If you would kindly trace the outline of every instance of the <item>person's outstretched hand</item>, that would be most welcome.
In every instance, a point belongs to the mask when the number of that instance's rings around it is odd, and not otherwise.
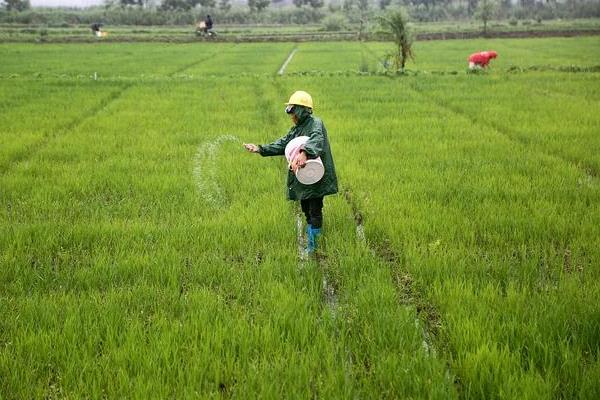
[[[294,159],[290,164],[290,168],[294,174],[296,173],[299,168],[303,168],[305,165],[307,160],[307,156],[305,152],[301,151]]]
[[[257,153],[259,152],[259,148],[257,145],[253,144],[244,144],[245,149],[250,152],[253,153]]]

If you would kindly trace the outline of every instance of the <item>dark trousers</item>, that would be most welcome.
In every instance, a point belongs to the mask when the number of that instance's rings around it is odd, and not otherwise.
[[[322,211],[323,205],[323,196],[318,198],[314,198],[302,200],[300,201],[302,210],[306,217],[306,221],[314,228],[321,228],[323,219]]]

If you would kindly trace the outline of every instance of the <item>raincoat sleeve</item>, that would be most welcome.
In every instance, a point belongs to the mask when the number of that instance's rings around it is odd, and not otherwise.
[[[321,120],[316,120],[311,129],[309,133],[309,138],[303,147],[303,149],[309,159],[314,159],[319,157],[322,155],[324,142],[323,124]]]
[[[284,136],[274,142],[269,144],[259,145],[259,154],[262,156],[270,156],[285,155],[285,148],[288,143],[292,138],[293,134],[293,128]]]

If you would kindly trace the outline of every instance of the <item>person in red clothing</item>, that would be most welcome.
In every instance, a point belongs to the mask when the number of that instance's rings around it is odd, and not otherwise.
[[[491,59],[497,58],[497,53],[494,51],[484,51],[482,52],[474,53],[470,55],[468,59],[469,63],[469,69],[472,70],[479,69],[487,67]]]

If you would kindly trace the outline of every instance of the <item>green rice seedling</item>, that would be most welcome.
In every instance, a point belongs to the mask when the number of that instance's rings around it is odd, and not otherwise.
[[[280,397],[598,398],[598,345],[599,185],[592,169],[596,161],[594,73],[534,72],[516,74],[497,69],[484,76],[417,74],[397,78],[326,73],[355,69],[364,53],[376,57],[380,44],[301,44],[282,77],[275,75],[295,44],[251,44],[63,46],[72,63],[50,52],[60,47],[1,45],[0,51],[11,56],[0,72],[0,163],[0,398],[64,397]],[[307,90],[315,98],[315,113],[325,120],[343,194],[326,199],[323,248],[319,258],[305,262],[298,258],[297,210],[284,199],[285,163],[281,158],[262,159],[245,154],[241,142],[265,143],[283,135],[291,127],[281,105],[295,89]],[[560,39],[558,52],[593,65],[592,39]],[[460,66],[464,51],[478,42],[427,43]],[[545,50],[547,42],[524,41],[514,45],[515,54],[527,55],[527,43],[537,43],[549,64],[561,66],[562,61]],[[115,62],[114,73],[100,69],[97,81],[83,74],[102,57]],[[417,50],[431,68],[444,68],[429,51]],[[24,75],[10,76],[28,58]],[[47,67],[53,76],[32,75]],[[317,69],[306,78],[298,74]]]
[[[298,46],[298,51],[294,56],[294,58],[285,71],[290,74],[316,71],[332,72],[343,71],[358,71],[364,59],[368,67],[371,62],[365,53],[360,43],[345,43],[303,43]]]
[[[25,102],[8,108],[0,117],[0,122],[3,126],[2,135],[0,139],[3,150],[0,156],[0,169],[5,170],[22,160],[26,160],[42,146],[53,138],[65,134],[89,115],[95,112],[121,93],[123,89],[122,85],[88,83],[66,87],[60,84],[52,84],[47,85],[30,82],[24,82],[29,92],[38,95]],[[90,96],[90,90],[96,92],[94,96]]]
[[[452,94],[439,95],[438,91],[443,85],[437,84],[436,89],[420,83],[418,89],[424,93],[433,94],[440,104],[444,104],[455,112],[476,120],[478,123],[487,125],[511,139],[526,143],[530,143],[550,155],[562,158],[576,165],[580,165],[591,174],[596,174],[600,167],[600,161],[596,153],[588,151],[596,139],[596,128],[600,122],[595,114],[579,112],[587,107],[588,100],[571,97],[564,92],[550,91],[541,91],[525,84],[526,78],[519,77],[509,82],[500,82],[496,80],[480,82],[482,90],[466,98],[456,96]],[[471,82],[461,80],[450,83],[453,87],[460,84],[464,91],[473,86]],[[579,77],[573,77],[568,80],[579,81]]]
[[[191,74],[208,75],[255,75],[274,75],[283,63],[294,46],[289,43],[272,44],[254,43],[240,45],[219,52],[215,60],[208,59],[204,62],[195,67],[190,68],[187,72]]]
[[[597,56],[598,52],[598,40],[593,37],[583,37],[579,38],[510,39],[484,39],[462,40],[430,41],[416,42],[414,45],[417,55],[409,68],[424,71],[455,71],[462,74],[467,68],[467,59],[471,53],[486,50],[494,50],[498,52],[498,58],[491,62],[491,71],[504,71],[511,67],[516,67],[574,65],[589,66],[598,65],[600,61]],[[365,45],[377,55],[381,56],[390,50],[391,44],[383,43],[369,43]]]
[[[233,44],[185,44],[181,45],[163,44],[127,43],[112,43],[107,46],[103,44],[49,44],[42,47],[29,44],[8,45],[0,44],[0,52],[4,61],[0,67],[0,75],[13,73],[28,77],[37,74],[41,76],[70,76],[93,77],[95,72],[99,78],[119,77],[135,77],[157,75],[163,76],[178,72],[182,72],[186,69],[204,63],[208,63],[221,53],[234,46]]]

